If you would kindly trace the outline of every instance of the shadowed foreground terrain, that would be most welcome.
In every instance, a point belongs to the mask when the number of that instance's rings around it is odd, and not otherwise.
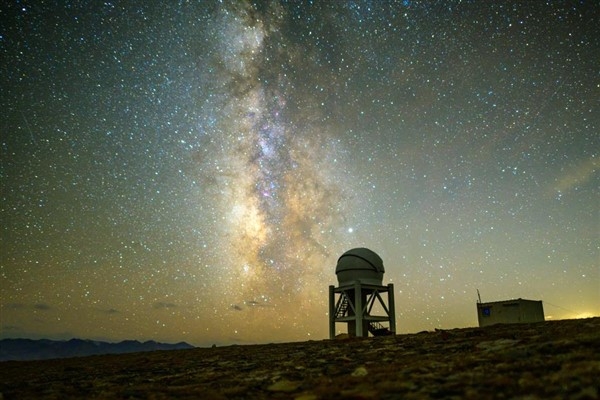
[[[600,388],[600,317],[580,320],[567,320],[518,325],[500,325],[483,328],[468,328],[364,339],[347,339],[278,344],[235,346],[86,357],[56,360],[32,361],[8,361],[0,363],[0,399],[47,398],[153,398],[258,399],[262,398],[301,399],[411,399],[434,398],[479,399],[493,398],[546,399],[599,399]]]

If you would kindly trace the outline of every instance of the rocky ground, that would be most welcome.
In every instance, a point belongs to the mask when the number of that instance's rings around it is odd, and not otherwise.
[[[363,339],[344,339],[278,344],[236,346],[87,357],[57,360],[33,361],[8,361],[0,363],[0,399],[52,398],[57,399],[73,398],[100,399],[118,398],[143,399],[179,398],[212,399],[419,399],[436,398],[459,399],[597,399],[600,395],[600,318],[592,318],[517,325],[502,325],[483,328],[468,328]]]

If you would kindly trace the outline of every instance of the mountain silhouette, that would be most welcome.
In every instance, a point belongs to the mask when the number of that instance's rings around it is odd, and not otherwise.
[[[152,341],[140,342],[136,340],[127,340],[117,343],[79,339],[75,338],[67,341],[57,341],[45,339],[38,340],[26,339],[4,339],[0,340],[0,361],[15,360],[35,360],[65,358],[105,354],[117,354],[163,350],[167,350],[190,349],[195,347],[185,342],[169,344]]]

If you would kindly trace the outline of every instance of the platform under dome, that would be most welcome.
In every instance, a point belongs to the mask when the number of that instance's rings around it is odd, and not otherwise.
[[[359,281],[363,284],[377,285],[381,287],[384,273],[385,272],[382,259],[374,252],[366,248],[354,248],[344,253],[338,260],[336,268],[336,273],[338,280],[339,286],[352,285],[355,281]]]

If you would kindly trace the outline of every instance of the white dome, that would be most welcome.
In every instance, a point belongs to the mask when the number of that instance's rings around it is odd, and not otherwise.
[[[366,248],[354,248],[344,253],[338,260],[336,268],[336,273],[340,287],[341,286],[353,284],[356,280],[364,284],[369,284],[381,286],[384,272],[385,272],[382,259],[374,252]]]

